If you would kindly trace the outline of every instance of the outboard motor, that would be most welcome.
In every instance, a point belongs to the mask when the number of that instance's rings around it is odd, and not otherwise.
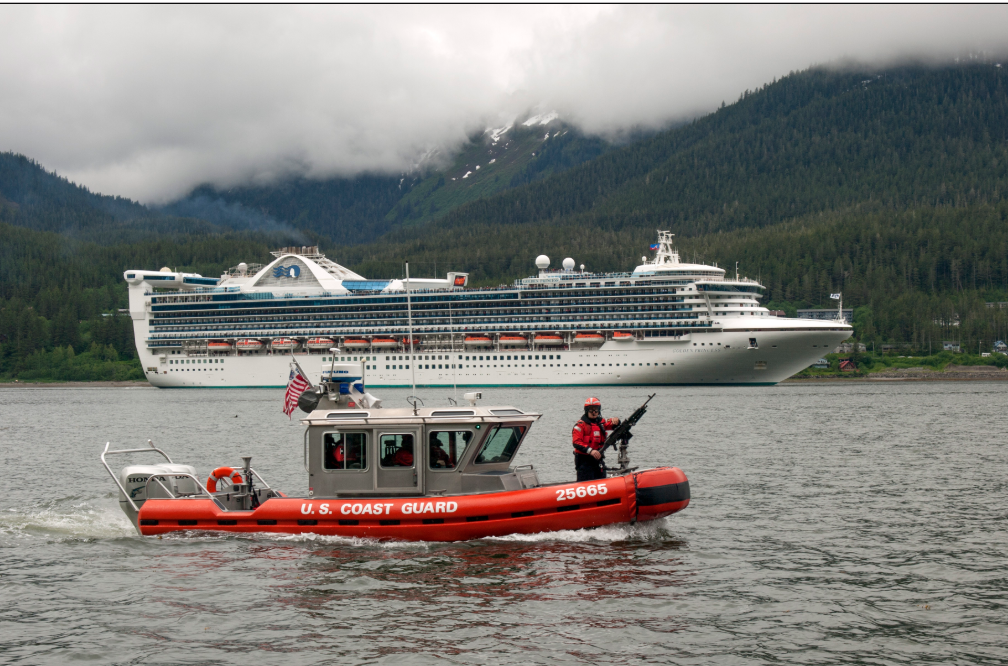
[[[195,468],[189,465],[170,463],[151,465],[133,465],[125,467],[120,471],[119,480],[122,487],[139,509],[148,498],[164,498],[195,495],[201,493],[196,487]],[[119,496],[120,507],[137,528],[137,513],[120,489]],[[154,475],[154,480],[147,481]]]

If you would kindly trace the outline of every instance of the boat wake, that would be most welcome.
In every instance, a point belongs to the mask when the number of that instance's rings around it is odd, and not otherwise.
[[[104,505],[75,498],[66,498],[59,500],[53,500],[31,508],[10,507],[0,513],[0,535],[6,539],[37,537],[64,539],[100,539],[130,537],[136,534],[130,522],[114,504]]]

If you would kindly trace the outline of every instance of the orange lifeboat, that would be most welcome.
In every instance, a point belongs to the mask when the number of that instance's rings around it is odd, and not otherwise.
[[[230,351],[234,347],[231,343],[219,341],[212,342],[207,342],[207,349],[212,352],[226,352]]]
[[[287,351],[295,349],[298,345],[297,341],[289,338],[279,338],[271,340],[270,344],[270,348],[274,350],[283,351]]]
[[[558,335],[547,335],[541,334],[535,336],[534,341],[537,346],[544,347],[555,347],[562,346],[564,342],[563,338]]]
[[[632,333],[623,332],[619,331],[613,332],[613,340],[631,340],[635,338]]]
[[[479,335],[475,336],[466,336],[464,343],[466,347],[485,347],[493,345],[490,337],[483,335]]]
[[[264,346],[260,340],[254,339],[242,339],[236,341],[236,346],[239,351],[256,351],[261,350]]]
[[[605,338],[602,334],[585,333],[577,333],[573,342],[581,346],[596,346],[601,345],[605,342]]]
[[[344,340],[342,346],[347,349],[364,349],[370,346],[370,342],[365,339],[358,339],[348,338]]]
[[[500,346],[503,347],[510,348],[525,347],[527,344],[527,339],[523,336],[516,336],[502,335],[499,339]]]
[[[311,350],[320,351],[318,350],[326,351],[335,346],[335,341],[329,338],[317,337],[315,338],[309,338],[306,342],[307,349]]]
[[[377,349],[388,349],[397,348],[400,344],[398,340],[394,338],[374,338],[371,342],[372,346]]]

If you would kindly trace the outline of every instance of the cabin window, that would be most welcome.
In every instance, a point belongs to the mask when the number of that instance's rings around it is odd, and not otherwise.
[[[331,470],[362,470],[367,469],[367,434],[358,432],[333,432],[323,434],[324,469]]]
[[[383,434],[380,439],[379,453],[381,458],[381,467],[386,468],[414,467],[414,434],[406,433],[404,434]]]
[[[456,468],[473,437],[473,431],[464,430],[462,431],[435,431],[429,433],[429,464],[431,469],[452,469]]]
[[[489,433],[485,442],[476,457],[474,463],[479,464],[509,462],[516,452],[526,430],[526,426],[498,426]]]

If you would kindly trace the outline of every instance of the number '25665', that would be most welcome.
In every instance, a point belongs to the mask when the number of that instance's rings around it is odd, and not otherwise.
[[[558,502],[578,498],[582,498],[589,496],[605,495],[608,491],[604,483],[596,485],[580,486],[576,488],[569,488],[556,490]]]

